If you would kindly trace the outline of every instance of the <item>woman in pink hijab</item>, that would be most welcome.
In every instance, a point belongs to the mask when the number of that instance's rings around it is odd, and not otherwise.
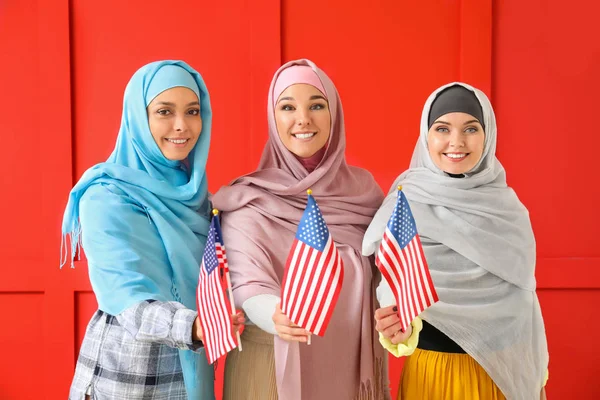
[[[269,137],[257,170],[234,181],[230,186],[222,188],[213,198],[214,206],[222,211],[222,230],[227,249],[235,302],[243,307],[249,321],[242,336],[243,352],[234,351],[228,355],[225,373],[224,399],[270,400],[389,399],[389,391],[385,355],[379,345],[372,315],[376,309],[375,288],[380,278],[371,259],[361,255],[361,244],[364,233],[383,199],[382,192],[369,171],[347,165],[344,154],[346,142],[342,107],[337,90],[326,74],[309,60],[296,60],[283,65],[275,74],[270,88],[268,106]],[[324,337],[313,336],[308,346],[306,331],[293,325],[279,308],[281,285],[287,258],[300,220],[307,202],[306,190],[311,188],[344,263],[344,280],[339,299]]]

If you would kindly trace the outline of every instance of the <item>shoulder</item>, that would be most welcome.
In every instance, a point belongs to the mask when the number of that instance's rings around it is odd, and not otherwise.
[[[80,218],[82,223],[89,222],[93,220],[99,223],[106,220],[111,220],[117,218],[121,218],[125,219],[128,215],[145,214],[144,207],[130,197],[123,190],[112,184],[98,183],[90,186],[81,197],[80,204]]]
[[[107,206],[121,203],[124,204],[136,204],[127,193],[113,184],[108,183],[98,183],[90,186],[81,197],[81,208],[91,205],[103,208]]]

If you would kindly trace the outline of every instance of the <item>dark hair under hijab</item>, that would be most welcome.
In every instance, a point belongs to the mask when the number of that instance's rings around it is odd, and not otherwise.
[[[482,107],[479,101],[473,92],[462,86],[458,85],[454,85],[440,92],[434,101],[429,112],[428,127],[430,128],[438,118],[446,114],[454,112],[461,112],[469,114],[476,118],[485,130]]]
[[[485,132],[485,126],[483,120],[483,113],[481,105],[474,93],[468,89],[460,85],[454,85],[440,92],[432,104],[429,114],[428,123],[429,129],[438,118],[446,114],[454,112],[462,112],[471,115],[477,119]],[[447,175],[454,178],[463,178],[465,174],[453,174],[446,172]]]

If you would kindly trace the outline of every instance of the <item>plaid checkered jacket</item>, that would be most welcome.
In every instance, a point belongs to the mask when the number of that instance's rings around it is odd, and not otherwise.
[[[137,399],[178,399],[187,400],[182,371],[179,359],[178,349],[185,349],[197,352],[204,352],[201,342],[192,342],[192,325],[197,315],[196,311],[188,309],[178,302],[163,302],[150,300],[139,303],[116,316],[109,315],[99,310],[94,314],[88,326],[80,351],[70,392],[69,399],[74,400],[84,399],[86,394],[96,400]]]

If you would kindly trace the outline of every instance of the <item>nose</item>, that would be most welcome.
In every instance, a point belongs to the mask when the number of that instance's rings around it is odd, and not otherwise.
[[[454,130],[451,134],[450,139],[450,147],[456,148],[460,148],[464,146],[465,144],[464,137],[462,133],[458,130]]]
[[[300,109],[297,114],[296,123],[299,126],[306,126],[310,125],[311,121],[311,119],[309,111],[307,110]]]
[[[178,116],[175,118],[174,125],[174,130],[178,132],[183,132],[187,130],[187,124],[185,119],[184,116]]]

